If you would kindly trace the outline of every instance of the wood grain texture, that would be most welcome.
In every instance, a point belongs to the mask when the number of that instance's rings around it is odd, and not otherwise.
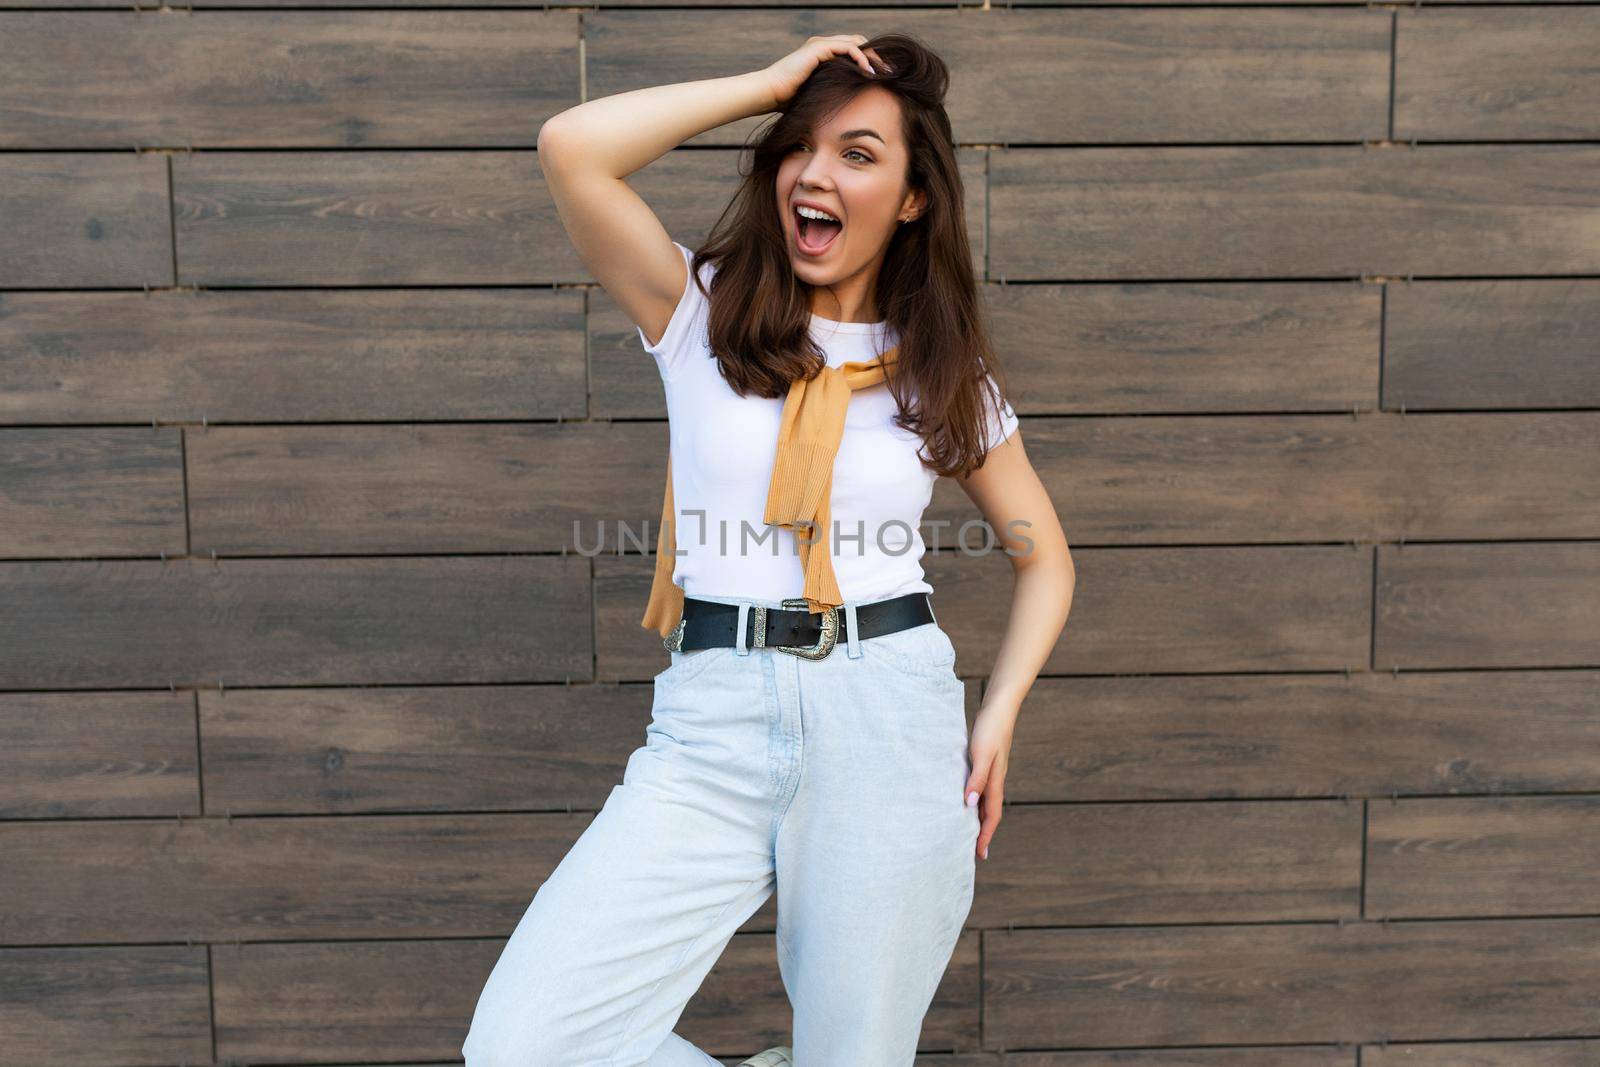
[[[598,810],[623,774],[629,754],[644,741],[652,704],[649,685],[551,685],[389,687],[376,689],[265,689],[199,693],[199,725],[205,739],[204,765],[206,805],[212,813],[340,815],[414,812]]]
[[[1440,918],[1494,915],[1579,915],[1600,912],[1600,886],[1594,876],[1600,868],[1600,796],[1549,797],[1420,798],[1372,805],[1368,823],[1366,915],[1377,918]]]
[[[572,424],[500,424],[297,427],[222,427],[188,435],[191,529],[196,551],[230,554],[360,554],[417,551],[595,553],[631,548],[630,533],[653,549],[660,521],[666,424],[585,422]],[[595,495],[596,484],[607,486],[605,496]]]
[[[1077,576],[1072,613],[1075,629],[1064,632],[1045,669],[1053,674],[1177,671],[1208,673],[1248,670],[1359,670],[1368,662],[1371,574],[1371,549],[1306,545],[1290,546],[1167,548],[1111,547],[1073,550]],[[969,635],[967,648],[982,662],[991,663],[999,636],[992,630],[958,623],[958,631]],[[989,599],[993,594],[978,584],[969,595]],[[981,561],[991,572],[1003,562]]]
[[[1379,546],[1374,631],[1374,662],[1378,669],[1484,667],[1594,667],[1600,662],[1600,542]]]
[[[1052,496],[1073,499],[1072,532],[1081,544],[1135,544],[1514,539],[1544,537],[1600,537],[1600,414],[1534,413],[1333,416],[1206,415],[1130,418],[1028,419],[1027,448]],[[964,521],[979,515],[952,481],[943,479],[925,520]]]
[[[1396,137],[1441,140],[1582,140],[1600,137],[1600,83],[1593,58],[1600,49],[1600,12],[1592,7],[1509,7],[1396,9],[1394,129]]]
[[[193,692],[134,693],[7,693],[0,700],[0,820],[194,815],[202,814]]]
[[[0,557],[45,557],[130,556],[185,553],[187,544],[181,431],[153,428],[40,429],[0,428]]]
[[[213,12],[173,19],[122,12],[18,12],[7,16],[0,37],[0,96],[8,100],[7,122],[0,126],[0,148],[117,148],[150,144],[214,147],[276,147],[385,148],[426,144],[441,147],[494,147],[533,142],[542,119],[579,103],[578,16],[574,11]]]
[[[583,293],[575,290],[503,289],[313,290],[188,290],[184,291],[0,293],[0,361],[7,387],[0,391],[0,419],[10,425],[181,422],[209,425],[232,422],[582,419],[586,413]]]
[[[6,856],[6,942],[13,944],[90,944],[100,942],[252,942],[399,937],[477,937],[509,934],[536,891],[590,822],[592,813],[491,813],[444,818],[426,815],[229,818],[0,823],[0,845]]]
[[[1166,1049],[1141,1052],[1137,1050],[1052,1052],[1004,1052],[1006,1067],[1357,1067],[1357,1049],[1351,1048],[1291,1046],[1261,1047]]]
[[[0,563],[0,589],[8,609],[0,620],[0,688],[228,687],[268,685],[468,683],[586,679],[591,676],[587,568],[581,560],[537,557],[443,556],[415,558],[203,560]]]
[[[1010,391],[1008,396],[1019,416],[1040,415],[1314,412],[1349,412],[1377,406],[1384,303],[1382,286],[1341,283],[1171,283],[985,285],[981,293]],[[1028,419],[1024,431],[1033,437],[1034,420]]]
[[[183,283],[210,286],[313,285],[346,286],[465,284],[550,284],[580,273],[579,261],[563,234],[533,151],[458,151],[369,152],[208,152],[172,158],[176,263]]]
[[[990,165],[990,277],[1012,280],[1183,280],[1356,277],[1375,274],[1416,275],[1576,274],[1600,272],[1600,147],[1581,144],[1519,144],[1511,145],[1428,145],[1371,149],[1358,146],[1022,149],[993,150]]]
[[[1390,409],[1598,408],[1600,399],[1600,278],[1419,282],[1387,286],[1383,374],[1383,408]]]
[[[1386,804],[1393,797],[1420,794],[1482,795],[1595,791],[1600,788],[1600,722],[1593,705],[1600,672],[1587,670],[1361,672],[1342,675],[1255,674],[1044,678],[1037,683],[1011,749],[1006,798],[1018,802],[1367,797]]]
[[[208,946],[198,944],[15,948],[0,949],[0,1032],[5,1035],[4,1061],[10,1064],[48,1063],[65,1067],[99,1067],[104,1064],[213,1063],[208,995]]]
[[[988,929],[1011,925],[1040,926],[1157,923],[1309,921],[1360,917],[1362,808],[1359,802],[1286,800],[1201,803],[1024,805],[1005,813],[1004,831],[991,845],[991,862],[980,863],[971,924]],[[1002,850],[1009,854],[1003,865],[998,861]]]
[[[1589,1035],[1600,1003],[1600,920],[1588,919],[1330,923],[1005,930],[985,931],[984,990],[985,1044],[989,1047],[1176,1045],[1263,1043],[1362,1042]]]
[[[174,284],[167,160],[158,154],[40,153],[0,153],[0,188],[5,189],[4,225],[0,227],[0,289],[32,287],[131,287]]]
[[[1475,1044],[1466,1042],[1435,1045],[1401,1043],[1363,1049],[1362,1064],[1366,1067],[1398,1067],[1403,1064],[1409,1067],[1583,1067],[1600,1057],[1600,1041],[1580,1039],[1561,1040],[1484,1042]]]

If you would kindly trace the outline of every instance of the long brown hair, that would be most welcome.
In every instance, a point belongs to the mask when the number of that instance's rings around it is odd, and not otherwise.
[[[825,354],[810,340],[810,286],[798,279],[790,264],[775,191],[778,167],[797,142],[868,86],[881,85],[901,103],[903,137],[909,148],[908,184],[928,195],[924,210],[892,233],[875,286],[878,315],[899,337],[897,361],[888,385],[899,406],[896,424],[923,437],[923,463],[942,476],[959,475],[981,466],[986,439],[985,404],[996,410],[1000,397],[990,397],[984,378],[992,374],[1002,397],[1009,394],[989,340],[985,314],[978,298],[964,211],[964,193],[944,100],[949,80],[945,63],[909,34],[882,34],[860,46],[885,60],[892,70],[869,77],[850,56],[824,60],[767,128],[758,131],[740,186],[694,257],[690,275],[697,286],[702,262],[716,265],[707,295],[710,347],[725,380],[740,395],[782,398],[795,378],[811,378],[825,366]]]

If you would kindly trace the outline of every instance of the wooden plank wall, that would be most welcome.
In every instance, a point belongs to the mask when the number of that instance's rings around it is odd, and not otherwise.
[[[657,518],[666,430],[660,384],[628,321],[580,269],[543,186],[533,147],[540,122],[585,98],[762,67],[815,33],[911,31],[947,57],[971,234],[1030,453],[1061,509],[1080,577],[1070,626],[1024,710],[1010,767],[1008,807],[966,929],[923,1029],[924,1062],[958,1067],[1575,1067],[1600,1063],[1600,82],[1600,9],[1588,4],[896,5],[854,10],[737,5],[320,9],[311,4],[141,10],[103,0],[9,0],[0,34],[0,1063],[74,1065],[454,1062],[478,989],[531,895],[599,807],[642,734],[663,652],[637,624],[651,574],[647,557],[567,553],[574,524]],[[786,1036],[770,901],[734,939],[679,1028],[730,1063]],[[699,136],[632,178],[677,239],[698,241],[731,193],[748,120]],[[1004,561],[945,551],[927,561],[975,708],[1009,592]],[[929,519],[973,517],[960,492],[942,483]]]

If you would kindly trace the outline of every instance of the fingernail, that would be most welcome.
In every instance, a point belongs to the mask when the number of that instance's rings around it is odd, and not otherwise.
[[[972,791],[967,794],[966,801],[966,806],[973,807],[978,803],[979,795],[977,791]]]
[[[982,855],[983,859],[988,860],[989,851],[988,846],[985,846]]]

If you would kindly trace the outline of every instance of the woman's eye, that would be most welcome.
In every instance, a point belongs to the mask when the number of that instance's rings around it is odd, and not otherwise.
[[[852,148],[846,152],[846,158],[855,157],[859,157],[860,162],[869,163],[874,162],[873,158],[869,155],[861,150]],[[797,142],[791,147],[791,151],[796,151],[809,150],[809,146],[802,142]]]

